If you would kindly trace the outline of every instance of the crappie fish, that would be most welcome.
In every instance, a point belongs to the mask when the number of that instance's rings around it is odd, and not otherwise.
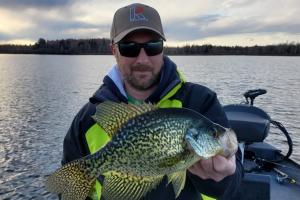
[[[151,104],[135,105],[131,105],[123,103],[116,103],[107,101],[98,105],[94,117],[95,121],[104,129],[111,139],[105,146],[95,153],[69,163],[63,166],[51,175],[49,177],[46,182],[46,190],[59,194],[61,194],[63,200],[78,200],[85,199],[89,193],[95,181],[100,175],[104,175],[104,181],[102,185],[102,191],[101,195],[107,200],[115,200],[119,199],[128,200],[137,200],[141,198],[158,185],[165,175],[168,177],[168,181],[172,184],[175,192],[175,196],[178,197],[185,184],[186,170],[195,163],[201,159],[206,159],[217,154],[229,157],[233,155],[237,150],[237,141],[235,133],[231,130],[214,123],[202,115],[194,111],[183,108],[158,108]]]

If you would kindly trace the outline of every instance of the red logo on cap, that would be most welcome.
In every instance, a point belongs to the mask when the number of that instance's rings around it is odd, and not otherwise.
[[[140,14],[144,12],[144,8],[139,6],[135,8],[135,12],[136,14]]]
[[[144,7],[140,6],[135,6],[137,7],[131,7],[130,10],[130,22],[144,21],[148,21],[148,19],[144,16],[143,11],[144,13]]]

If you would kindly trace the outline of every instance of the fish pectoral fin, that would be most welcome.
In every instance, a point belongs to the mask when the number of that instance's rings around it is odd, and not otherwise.
[[[150,177],[143,177],[139,176],[131,175],[127,173],[124,173],[113,171],[102,174],[105,176],[103,185],[102,189],[102,193],[103,197],[107,200],[114,200],[118,199],[127,200],[136,200],[140,199],[157,186],[161,181],[163,177],[164,176]]]
[[[182,171],[179,171],[168,175],[168,179],[169,183],[172,182],[172,185],[175,193],[175,197],[177,198],[182,190],[183,190],[185,184],[186,178],[186,170]]]
[[[113,136],[121,126],[129,120],[136,116],[140,115],[153,110],[157,109],[154,105],[145,103],[146,104],[136,105],[122,103],[118,103],[110,101],[106,101],[96,106],[96,112],[92,117],[96,122],[96,123],[102,127],[109,136],[111,139]]]

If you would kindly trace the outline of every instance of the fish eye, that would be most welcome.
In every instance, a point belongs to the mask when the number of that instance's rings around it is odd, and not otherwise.
[[[214,131],[213,133],[213,137],[216,138],[218,138],[218,133]]]
[[[219,138],[218,129],[214,127],[210,130],[212,131],[212,135],[214,138],[218,138],[218,136]]]

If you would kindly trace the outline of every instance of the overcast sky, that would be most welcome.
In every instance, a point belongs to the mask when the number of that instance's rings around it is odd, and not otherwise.
[[[168,45],[201,44],[226,45],[240,45],[245,46],[273,44],[292,42],[300,43],[300,0],[184,0],[151,0],[141,2],[149,5],[157,9],[161,16]],[[0,0],[0,43],[35,43],[40,37],[49,40],[73,38],[77,39],[82,38],[109,38],[109,33],[113,15],[118,8],[135,2],[137,1],[113,0],[108,1],[100,0]]]

